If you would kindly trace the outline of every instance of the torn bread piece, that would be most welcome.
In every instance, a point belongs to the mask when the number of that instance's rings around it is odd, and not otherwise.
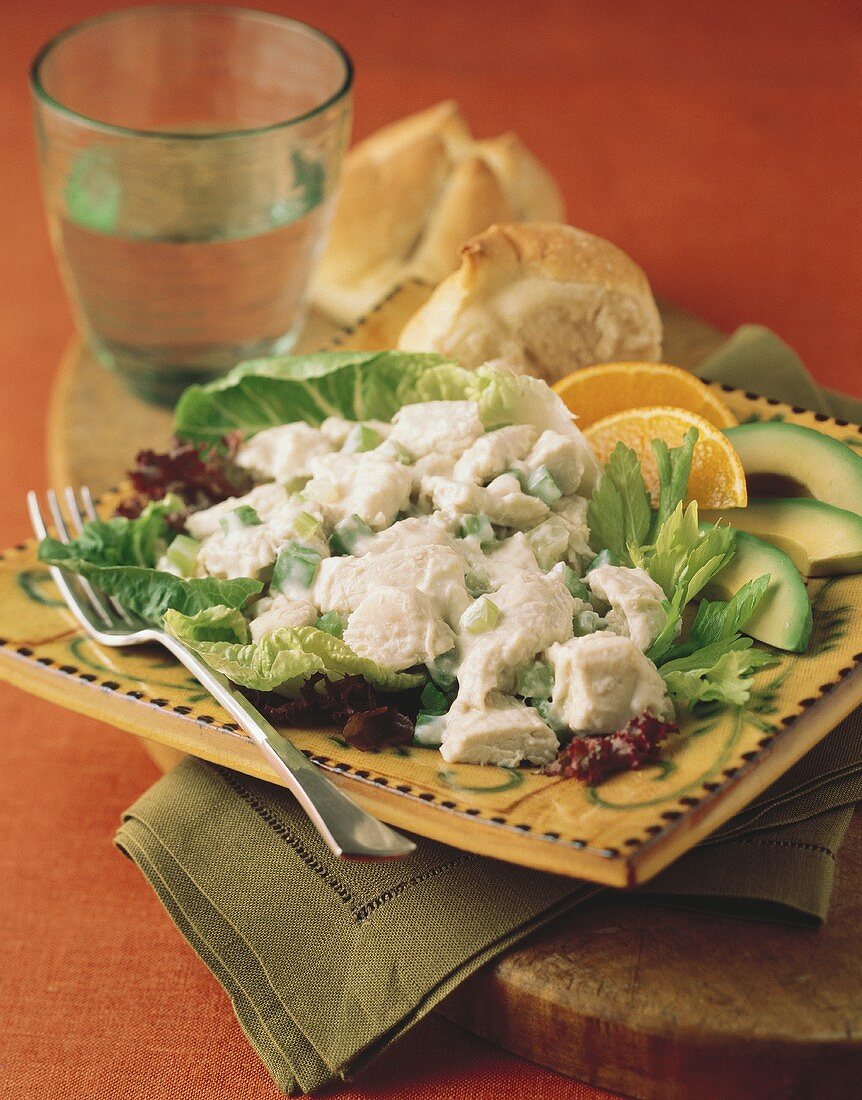
[[[564,218],[563,200],[553,179],[513,133],[483,141],[475,141],[456,103],[447,101],[383,128],[352,149],[344,162],[339,197],[327,247],[312,285],[311,296],[318,307],[340,322],[349,323],[366,314],[396,286],[413,278],[435,285],[458,267],[458,249],[471,237],[496,221],[542,219],[550,222]]]
[[[473,369],[490,360],[519,373],[534,375],[552,383],[584,365],[613,361],[657,361],[661,355],[662,325],[646,275],[623,251],[605,240],[567,225],[534,223],[492,225],[461,248],[461,267],[438,286],[426,304],[410,319],[399,337],[400,350],[440,352]]]

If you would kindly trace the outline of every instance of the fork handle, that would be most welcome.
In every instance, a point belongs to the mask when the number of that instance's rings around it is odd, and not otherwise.
[[[407,857],[415,850],[415,844],[363,810],[340,790],[287,739],[277,731],[223,675],[210,668],[181,642],[170,636],[159,633],[158,640],[176,656],[213,696],[259,747],[273,769],[295,796],[335,855],[339,857],[365,859],[391,859]]]

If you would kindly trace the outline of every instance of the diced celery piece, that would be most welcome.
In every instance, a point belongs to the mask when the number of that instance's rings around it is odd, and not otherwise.
[[[295,542],[291,542],[284,545],[279,552],[272,575],[271,586],[274,590],[287,591],[292,586],[310,589],[323,556],[312,547]]]
[[[315,537],[319,536],[321,529],[321,522],[308,512],[302,511],[296,517],[294,521],[294,531],[302,538]]]
[[[444,690],[450,688],[456,683],[457,652],[454,648],[438,656],[426,666],[432,680],[436,685]]]
[[[166,552],[167,559],[180,573],[184,577],[193,577],[197,570],[197,558],[201,545],[199,541],[185,534],[178,534],[171,543]]]
[[[535,662],[519,673],[516,682],[516,693],[524,698],[533,699],[550,699],[553,692],[553,674],[550,666],[540,660]]]
[[[517,480],[523,492],[526,485],[528,476],[524,470],[514,468],[510,468],[504,471],[505,474],[513,477]]]
[[[370,451],[379,446],[382,437],[376,430],[365,424],[357,424],[350,431],[342,447],[343,453],[356,453]]]
[[[549,570],[563,558],[568,550],[569,536],[568,530],[563,520],[556,516],[551,516],[528,532],[527,537],[540,568],[545,571]]]
[[[445,726],[445,720],[442,715],[428,714],[420,712],[417,717],[413,736],[414,744],[425,747],[439,747],[442,743],[442,737]]]
[[[354,514],[347,519],[343,520],[336,525],[330,539],[330,550],[335,555],[348,555],[352,553],[360,539],[372,535],[372,531],[359,516]]]
[[[473,603],[462,615],[461,624],[467,631],[473,634],[480,634],[492,629],[498,622],[500,615],[499,608],[486,596],[482,596]]]
[[[581,637],[606,628],[606,622],[596,611],[587,609],[580,612],[573,618],[573,632],[575,637]]]
[[[526,493],[539,499],[549,506],[559,500],[563,494],[560,487],[547,466],[542,465],[532,472],[527,479],[524,489]]]
[[[316,622],[316,628],[326,633],[339,638],[343,638],[344,627],[344,623],[339,613],[335,611],[330,611],[320,616]]]
[[[589,601],[589,591],[583,582],[569,565],[563,564],[563,579],[566,586],[572,596],[585,601]]]
[[[244,526],[250,526],[261,525],[262,521],[256,510],[250,505],[245,504],[236,508],[233,513]]]
[[[475,598],[488,592],[490,587],[490,581],[485,575],[472,571],[468,571],[465,576],[465,584],[470,595]]]
[[[491,522],[487,516],[481,515],[467,515],[462,518],[460,526],[460,535],[464,538],[476,537],[482,547],[491,545],[497,540]]]
[[[603,565],[619,565],[619,561],[615,554],[608,549],[602,549],[592,560],[588,565],[585,571],[585,575],[589,574],[592,570]]]
[[[231,534],[244,527],[261,525],[262,521],[254,508],[249,505],[242,505],[220,518],[220,527],[225,534]]]

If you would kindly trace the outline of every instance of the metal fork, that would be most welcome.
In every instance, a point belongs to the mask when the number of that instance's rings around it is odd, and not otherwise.
[[[364,811],[334,785],[292,743],[279,733],[223,675],[212,669],[180,641],[125,609],[116,599],[97,592],[85,578],[51,567],[51,574],[68,607],[86,632],[104,647],[127,647],[155,641],[173,653],[253,740],[276,773],[290,789],[336,856],[363,859],[400,859],[414,852],[415,844]],[[64,493],[69,517],[67,521],[56,492],[49,490],[47,496],[48,507],[59,541],[70,542],[69,525],[77,536],[82,530],[84,518],[98,518],[90,491],[85,487],[80,490],[80,499],[71,487]],[[49,534],[36,492],[30,491],[26,499],[34,532],[40,540]]]

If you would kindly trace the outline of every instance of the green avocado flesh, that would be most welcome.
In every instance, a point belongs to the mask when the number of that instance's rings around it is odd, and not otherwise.
[[[848,446],[813,429],[786,422],[768,421],[740,425],[723,430],[739,455],[748,481],[765,476],[792,483],[799,487],[799,496],[812,498],[862,515],[862,458]]]
[[[815,577],[850,573],[862,571],[862,515],[811,498],[791,498],[787,499],[750,500],[747,507],[705,512],[701,514],[705,521],[712,522],[723,519],[736,528],[757,536],[784,551],[803,575]]]
[[[737,531],[736,549],[732,560],[716,576],[703,592],[707,598],[729,600],[745,582],[770,574],[770,582],[766,593],[754,614],[744,627],[743,632],[753,638],[782,650],[801,653],[806,649],[812,627],[812,612],[804,581],[789,556],[775,546],[743,531]]]

